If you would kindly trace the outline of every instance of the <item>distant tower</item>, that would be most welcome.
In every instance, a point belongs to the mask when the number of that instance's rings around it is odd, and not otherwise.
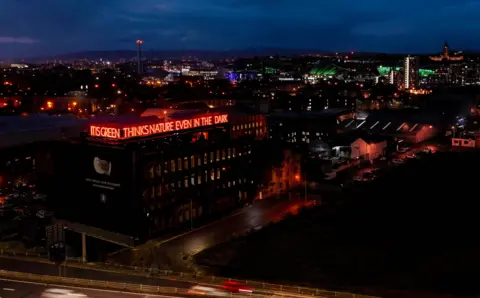
[[[143,41],[141,40],[137,40],[137,69],[138,74],[142,74],[143,72],[142,55],[142,47]]]

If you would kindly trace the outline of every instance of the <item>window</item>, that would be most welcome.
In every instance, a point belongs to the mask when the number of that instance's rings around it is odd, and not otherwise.
[[[171,172],[175,172],[176,170],[175,164],[175,160],[171,160],[170,164]]]
[[[216,173],[217,171],[217,179],[220,179],[221,173],[220,167],[219,169],[218,167]]]
[[[185,176],[184,179],[184,188],[188,188],[188,176]]]
[[[222,160],[225,160],[226,156],[226,151],[224,150],[222,150]]]
[[[208,154],[206,153],[204,153],[204,164],[208,164]]]
[[[213,169],[211,169],[210,175],[210,179],[211,181],[215,180],[215,170]]]
[[[202,182],[202,176],[200,173],[197,177],[197,184],[201,184]]]
[[[190,160],[191,168],[195,168],[195,157],[193,154],[190,158]]]
[[[218,150],[216,150],[216,161],[220,161],[220,151]]]
[[[162,168],[160,164],[159,163],[156,167],[156,174],[159,178],[160,177],[162,176]]]
[[[190,185],[194,186],[195,184],[195,178],[196,174],[194,173],[193,172],[190,176]]]
[[[215,153],[214,152],[210,152],[210,163],[213,163],[214,159],[214,155]]]
[[[147,176],[149,178],[153,178],[154,176],[154,167],[152,164],[150,167],[149,165]]]
[[[188,159],[187,157],[184,157],[184,170],[187,170],[189,168]]]
[[[182,169],[182,160],[183,159],[179,158],[178,157],[177,162],[178,171],[181,171]]]
[[[201,156],[200,155],[196,155],[197,163],[198,166],[201,166],[201,161],[202,163]]]
[[[236,148],[233,148],[233,151],[232,156],[235,157],[236,157]]]
[[[150,192],[150,198],[154,198],[155,196],[155,186],[152,186]]]
[[[157,197],[160,197],[162,194],[162,185],[157,185],[157,188],[156,193]]]
[[[231,150],[232,149],[228,148],[227,153],[227,158],[230,159],[231,157]]]

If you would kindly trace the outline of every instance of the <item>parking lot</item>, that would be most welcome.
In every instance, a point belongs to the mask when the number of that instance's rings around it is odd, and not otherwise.
[[[381,176],[386,172],[413,160],[420,160],[426,158],[430,155],[434,154],[439,151],[447,151],[451,150],[451,146],[447,144],[441,144],[433,142],[424,142],[426,143],[417,144],[410,146],[402,147],[399,151],[394,153],[392,157],[388,160],[384,158],[374,160],[371,164],[367,162],[360,163],[337,173],[335,178],[327,182],[338,185],[345,186],[352,184],[366,182],[373,180],[377,177]]]
[[[45,204],[47,196],[43,194],[37,193],[33,184],[9,183],[0,189],[0,241],[23,240],[21,241],[30,239],[33,246],[36,239],[36,229],[40,226],[43,219],[47,218],[53,214],[47,211]]]

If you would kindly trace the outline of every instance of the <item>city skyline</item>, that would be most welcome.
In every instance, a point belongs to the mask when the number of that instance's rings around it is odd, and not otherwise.
[[[480,1],[459,1],[453,4],[444,0],[416,2],[410,0],[397,5],[375,0],[359,3],[343,0],[321,5],[309,0],[292,3],[288,1],[223,1],[213,0],[198,2],[183,0],[172,3],[166,1],[144,0],[140,1],[106,0],[101,2],[89,0],[77,1],[67,1],[49,0],[45,2],[6,0],[0,15],[0,57],[36,56],[95,50],[116,50],[135,49],[135,40],[142,39],[145,43],[145,50],[221,50],[251,48],[267,48],[271,47],[301,49],[315,49],[329,51],[348,51],[425,53],[438,52],[444,41],[448,40],[453,49],[480,50],[480,41],[475,39],[473,34],[480,25],[474,18]]]

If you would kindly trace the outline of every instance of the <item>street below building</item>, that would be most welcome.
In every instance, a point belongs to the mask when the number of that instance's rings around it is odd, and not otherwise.
[[[135,248],[131,253],[137,258],[142,258],[146,260],[144,266],[149,267],[153,264],[156,268],[184,272],[190,272],[198,269],[190,259],[193,255],[205,249],[227,241],[234,237],[241,235],[253,230],[258,230],[270,223],[279,221],[289,214],[296,214],[306,203],[305,199],[271,198],[266,200],[257,201],[252,205],[243,208],[231,215],[215,222],[167,240],[150,241],[145,244]]]

